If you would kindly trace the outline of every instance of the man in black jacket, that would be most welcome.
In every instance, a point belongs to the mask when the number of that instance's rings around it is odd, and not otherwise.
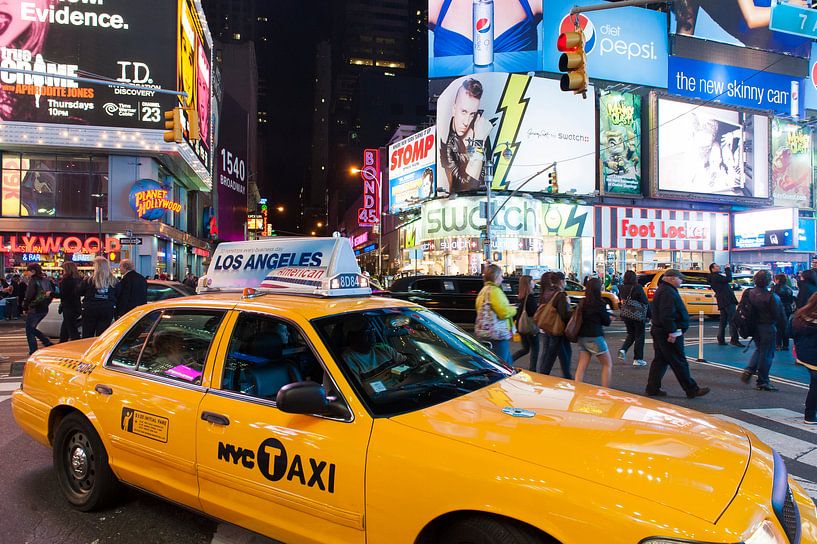
[[[120,283],[117,285],[115,315],[117,319],[124,315],[131,310],[147,302],[147,284],[146,279],[142,275],[135,271],[132,260],[125,259],[121,262],[120,267],[124,274]]]
[[[710,285],[715,293],[718,307],[720,312],[720,320],[717,339],[719,345],[726,345],[725,338],[725,333],[727,322],[729,326],[731,337],[729,344],[738,347],[745,347],[739,340],[738,333],[733,321],[736,310],[737,300],[731,285],[732,279],[732,272],[731,267],[727,266],[724,268],[725,274],[721,272],[721,266],[713,262],[709,267],[710,273],[708,279]]]
[[[647,396],[666,396],[666,392],[661,389],[661,382],[668,366],[670,366],[689,399],[707,394],[711,389],[707,387],[700,388],[691,376],[684,349],[684,332],[689,328],[689,316],[685,306],[678,292],[678,288],[683,280],[683,276],[679,270],[671,269],[664,273],[651,304],[651,334],[653,339],[655,355],[650,367],[648,380],[645,392]]]
[[[780,298],[774,292],[770,292],[771,274],[768,270],[760,270],[754,276],[754,287],[744,292],[742,298],[748,297],[748,301],[752,308],[753,338],[756,348],[748,365],[742,374],[741,379],[745,384],[751,380],[752,375],[757,374],[757,389],[763,391],[778,391],[770,382],[769,375],[773,360],[778,330],[787,327],[785,315]]]

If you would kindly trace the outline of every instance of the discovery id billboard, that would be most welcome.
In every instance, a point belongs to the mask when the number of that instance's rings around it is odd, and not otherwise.
[[[781,32],[769,30],[772,0],[673,0],[672,5],[672,16],[670,28],[672,33],[744,47],[748,47],[802,57],[809,57],[811,44],[809,39]]]
[[[171,52],[176,50],[177,3],[169,0],[111,0],[91,2],[36,0],[9,0],[0,7],[0,65],[23,73],[0,72],[0,121],[14,121],[152,129],[163,129],[162,111],[173,108],[175,100],[171,95],[162,95],[148,89],[138,90],[114,86],[92,85],[63,78],[59,76],[102,78],[151,88],[176,89],[176,61]],[[24,72],[45,72],[53,76],[35,76]]]
[[[624,82],[647,86],[667,88],[668,51],[667,17],[665,13],[638,7],[624,7],[615,9],[578,14],[578,23],[585,36],[585,50],[587,57],[588,75],[592,78]],[[575,31],[575,18],[568,15],[573,6],[599,4],[599,0],[547,0],[543,19],[544,55],[544,71],[559,73],[558,62],[561,54],[555,46],[559,33]]]
[[[768,158],[768,118],[753,114],[664,99],[658,99],[658,192],[667,191],[681,195],[694,194],[703,195],[718,200],[769,199]],[[673,197],[671,193],[662,196]]]
[[[436,156],[435,127],[430,127],[409,137],[399,141],[389,147],[389,208],[391,213],[396,213],[419,206],[423,200],[433,197],[436,192],[436,175],[435,170]]]
[[[481,71],[516,72],[542,71],[544,49],[555,46],[555,40],[551,43],[542,41],[542,26],[543,0],[428,0],[428,78],[455,77]]]
[[[791,206],[803,208],[811,208],[812,198],[812,158],[811,135],[810,130],[796,124],[774,119],[772,123],[772,154],[771,177],[774,202],[775,206]]]
[[[594,100],[587,100],[561,91],[558,81],[517,74],[487,73],[455,79],[440,96],[437,103],[438,171],[437,182],[438,190],[454,193],[484,189],[486,161],[490,161],[493,168],[493,189],[538,192],[588,194],[595,190],[597,148]],[[546,169],[555,161],[559,180],[555,187],[550,185]],[[594,91],[591,85],[587,91],[592,95]]]
[[[636,94],[612,92],[603,92],[599,99],[600,139],[599,138],[602,180],[605,193],[612,194],[641,195],[641,98]]]

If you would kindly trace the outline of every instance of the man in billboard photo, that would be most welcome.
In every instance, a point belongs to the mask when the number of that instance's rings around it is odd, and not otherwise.
[[[197,50],[197,108],[199,120],[199,127],[202,142],[209,143],[210,109],[210,71],[209,60],[205,49],[199,39]]]
[[[180,105],[184,108],[191,108],[196,105],[195,97],[196,91],[195,87],[196,55],[196,37],[188,1],[183,1],[179,25],[177,90],[187,93],[186,97],[179,96]]]
[[[677,21],[676,34],[712,38],[706,32],[702,32],[697,28],[701,9],[725,32],[732,36],[741,45],[754,48],[780,52],[802,57],[808,57],[810,53],[810,40],[794,35],[768,30],[771,14],[771,0],[674,0],[673,5]],[[787,3],[800,7],[809,7],[807,0],[788,0]]]
[[[486,160],[490,160],[491,155],[488,138],[493,126],[479,107],[483,92],[483,86],[478,80],[470,78],[463,81],[462,86],[458,89],[453,103],[447,138],[442,143],[440,157],[450,185],[450,193],[482,189],[484,177],[483,168]]]
[[[473,55],[473,0],[430,0],[428,13],[429,17],[428,25],[434,36],[433,57],[440,57],[462,55]],[[494,53],[536,50],[539,48],[537,26],[542,18],[542,0],[494,0]]]

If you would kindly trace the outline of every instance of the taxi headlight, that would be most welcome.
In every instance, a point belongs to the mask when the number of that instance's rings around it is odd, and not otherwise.
[[[777,528],[773,522],[769,520],[765,520],[762,524],[759,525],[751,535],[742,542],[742,544],[787,544],[787,539]],[[638,544],[705,544],[707,543],[697,541],[681,540],[670,538],[656,537],[643,540]]]

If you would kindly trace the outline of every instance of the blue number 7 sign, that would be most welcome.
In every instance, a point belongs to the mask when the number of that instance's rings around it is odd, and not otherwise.
[[[772,7],[770,24],[769,25],[770,30],[787,33],[814,39],[817,38],[817,10],[795,6],[784,3],[778,3]]]

